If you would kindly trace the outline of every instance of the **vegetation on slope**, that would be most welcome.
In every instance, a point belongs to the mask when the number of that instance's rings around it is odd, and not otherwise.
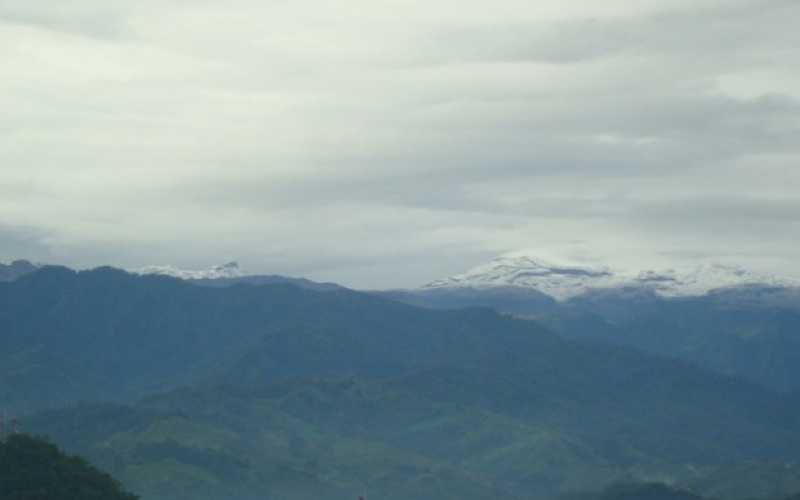
[[[107,474],[98,470],[81,457],[65,455],[54,445],[37,438],[21,434],[15,434],[0,442],[0,497],[4,500],[135,500],[139,498],[123,491],[117,481]]]
[[[565,491],[588,490],[622,479],[685,481],[703,477],[703,466],[690,466],[656,446],[626,435],[603,436],[607,425],[595,433],[570,431],[570,425],[494,411],[464,389],[456,401],[429,399],[400,379],[379,381],[345,378],[296,380],[247,389],[232,387],[183,389],[146,399],[134,407],[107,405],[80,405],[70,410],[50,411],[25,420],[24,426],[52,436],[70,449],[86,454],[136,490],[153,499],[215,499],[229,494],[247,500],[267,497],[304,499],[350,497],[365,489],[375,497],[387,499],[417,499],[550,498]],[[701,441],[714,452],[733,457],[737,443],[721,444]],[[677,441],[675,447],[688,454],[690,449],[674,433],[662,437],[662,443]],[[720,486],[713,475],[698,491],[711,491]]]

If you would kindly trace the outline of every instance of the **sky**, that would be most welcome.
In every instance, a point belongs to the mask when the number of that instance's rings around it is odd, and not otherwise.
[[[332,1],[81,0],[0,0],[0,261],[22,258],[83,268],[104,265],[132,268],[163,263],[196,270],[235,259],[249,272],[305,276],[365,288],[409,287],[458,273],[502,254],[523,252],[623,267],[679,266],[713,260],[800,277],[800,29],[800,3],[795,0],[494,0],[367,0]]]

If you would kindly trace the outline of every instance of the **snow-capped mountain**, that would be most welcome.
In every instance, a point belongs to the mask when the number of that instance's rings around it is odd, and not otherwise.
[[[533,288],[560,300],[568,299],[594,289],[623,288],[631,287],[651,289],[660,295],[669,297],[702,295],[716,289],[749,285],[761,285],[783,287],[800,287],[800,280],[785,278],[754,272],[738,266],[712,263],[681,269],[651,270],[620,270],[604,266],[555,264],[536,257],[526,256],[504,256],[470,270],[465,273],[426,284],[423,289],[442,288],[471,288],[514,287]]]
[[[184,270],[171,266],[158,266],[156,265],[144,267],[130,272],[137,274],[146,275],[164,275],[186,280],[219,279],[243,278],[246,274],[241,270],[237,262],[230,262],[219,266],[215,266],[206,270]]]
[[[261,285],[288,284],[307,289],[318,291],[333,291],[344,290],[345,288],[334,283],[315,282],[304,278],[297,278],[278,275],[249,274],[243,271],[235,261],[205,270],[184,270],[171,266],[151,266],[129,271],[135,274],[146,275],[164,275],[188,281],[198,285],[213,287],[226,287],[240,284],[260,286]]]

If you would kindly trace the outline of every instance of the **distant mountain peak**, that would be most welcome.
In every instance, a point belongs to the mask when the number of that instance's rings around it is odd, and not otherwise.
[[[784,287],[800,287],[800,281],[752,271],[740,266],[717,263],[705,263],[684,268],[657,270],[621,270],[602,265],[578,263],[560,263],[530,255],[506,255],[471,269],[464,273],[429,283],[422,288],[476,288],[511,287],[533,288],[560,300],[568,299],[595,289],[622,288],[642,288],[651,290],[663,296],[692,296],[703,295],[714,289],[751,285],[762,285]]]
[[[9,264],[0,263],[0,282],[5,281],[13,281],[20,277],[38,270],[41,266],[33,263],[27,260],[19,259],[20,260],[15,260]]]
[[[204,270],[184,270],[168,265],[153,265],[144,267],[136,270],[132,270],[133,273],[143,275],[164,275],[187,280],[212,279],[227,279],[244,277],[245,273],[242,271],[237,262],[233,261]]]

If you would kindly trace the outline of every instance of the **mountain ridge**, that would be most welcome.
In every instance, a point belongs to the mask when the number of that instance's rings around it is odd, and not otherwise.
[[[0,263],[0,282],[8,282],[13,281],[27,274],[34,272],[42,266],[23,259],[18,259],[6,264]]]
[[[237,262],[233,261],[203,270],[185,270],[169,265],[154,265],[126,271],[132,274],[147,276],[157,275],[180,279],[197,285],[213,287],[226,287],[241,284],[258,286],[272,284],[291,284],[303,288],[319,291],[328,291],[343,290],[347,288],[335,283],[313,281],[302,277],[294,277],[272,274],[250,274],[244,271]]]
[[[447,302],[446,293],[469,294],[469,290],[480,292],[495,290],[500,294],[533,297],[530,292],[537,292],[562,302],[600,290],[639,290],[667,298],[703,296],[730,290],[767,290],[800,289],[800,279],[753,271],[738,265],[710,262],[680,267],[644,269],[622,269],[600,264],[589,264],[582,262],[558,262],[532,255],[513,254],[501,256],[456,275],[431,281],[417,288],[370,290],[366,292],[390,297],[397,296],[404,302],[426,306],[428,302]],[[347,289],[337,283],[312,281],[306,278],[272,274],[254,274],[245,272],[235,260],[205,269],[184,269],[171,265],[150,265],[132,269],[114,268],[140,276],[167,276],[199,285],[218,287],[246,284],[259,285],[277,283],[286,283],[320,291]],[[17,259],[8,265],[0,264],[0,281],[11,281],[46,266]],[[462,297],[457,302],[474,302],[478,305],[484,305],[478,300],[466,300]],[[425,301],[415,300],[412,295],[426,295]]]

